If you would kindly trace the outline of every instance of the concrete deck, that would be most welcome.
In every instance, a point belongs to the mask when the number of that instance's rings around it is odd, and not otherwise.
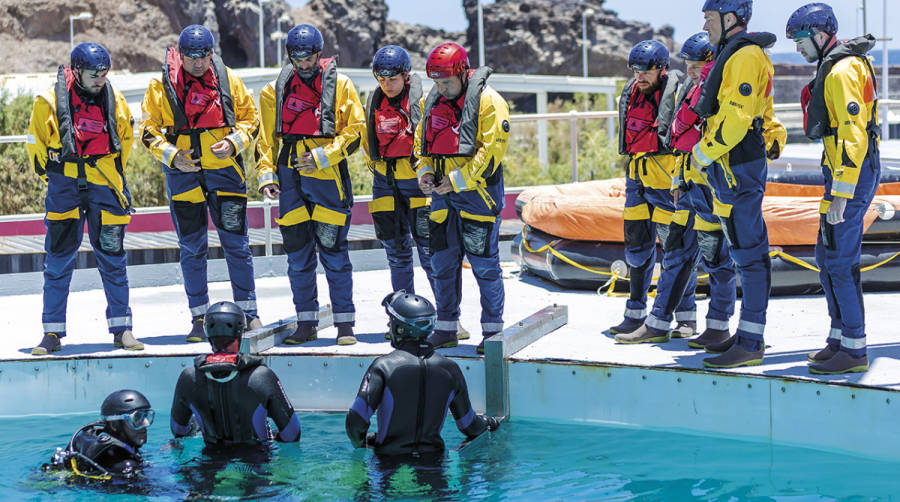
[[[620,320],[626,299],[588,292],[563,290],[527,274],[520,276],[517,266],[510,262],[504,264],[507,326],[552,303],[569,306],[569,323],[515,354],[513,360],[566,362],[605,365],[677,369],[706,372],[701,363],[706,354],[687,347],[687,340],[674,340],[664,344],[617,345],[605,329]],[[769,302],[766,357],[763,366],[720,371],[774,378],[837,382],[900,390],[900,341],[892,314],[900,302],[900,293],[866,294],[870,369],[867,373],[842,376],[815,376],[807,373],[806,353],[823,347],[828,326],[825,302],[821,296],[774,298]],[[68,322],[69,330],[61,351],[48,358],[143,357],[208,353],[208,344],[187,344],[182,341],[189,327],[189,315],[182,285],[131,288],[131,300],[136,336],[148,346],[144,352],[130,352],[113,348],[104,321],[105,300],[101,290],[74,291],[69,297]],[[350,346],[335,346],[336,328],[325,328],[319,335],[319,340],[297,347],[274,347],[264,355],[376,356],[392,350],[384,335],[386,319],[379,302],[389,290],[389,271],[381,269],[354,273],[354,295],[357,311],[356,330],[360,343]],[[0,361],[36,360],[29,351],[41,338],[41,297],[38,293],[2,297],[5,315],[0,318],[0,330],[7,335],[0,340]],[[257,296],[263,323],[290,317],[294,312],[286,277],[257,278]],[[475,279],[467,269],[463,274],[462,322],[474,335],[457,348],[443,351],[452,356],[477,358],[474,347],[480,340],[480,308]],[[210,283],[210,293],[212,302],[231,298],[228,282]],[[318,275],[319,304],[329,304],[325,276]],[[417,270],[416,289],[430,293],[423,271]],[[701,330],[708,300],[697,301]],[[732,329],[737,325],[737,315],[732,320]]]

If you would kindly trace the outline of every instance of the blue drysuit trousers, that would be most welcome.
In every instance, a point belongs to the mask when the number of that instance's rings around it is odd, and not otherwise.
[[[816,259],[831,321],[828,344],[834,350],[844,350],[854,357],[866,356],[865,316],[860,273],[860,260],[864,218],[880,182],[880,160],[877,147],[867,155],[862,165],[853,198],[848,201],[843,215],[844,221],[835,225],[827,223],[824,213],[820,218],[820,229],[815,249]],[[834,198],[830,195],[833,179],[829,168],[824,167],[825,181],[825,201],[831,202]]]
[[[328,284],[334,323],[347,323],[352,325],[355,321],[355,309],[352,297],[352,265],[350,261],[348,238],[352,201],[349,182],[342,182],[343,200],[335,181],[300,175],[298,171],[286,166],[278,166],[278,176],[281,193],[279,197],[279,225],[288,262],[288,275],[299,325],[318,325],[318,296],[316,270],[317,256],[323,267]]]
[[[127,258],[123,245],[125,229],[124,218],[127,214],[112,189],[106,186],[87,183],[86,207],[81,207],[81,197],[79,193],[77,179],[53,172],[48,172],[48,188],[45,200],[46,215],[45,220],[46,233],[45,244],[42,324],[44,333],[56,333],[60,338],[66,336],[66,316],[68,293],[77,254],[83,238],[85,220],[107,302],[106,315],[109,333],[116,334],[132,327],[132,314],[129,305],[129,289],[126,268]],[[123,194],[130,202],[130,194],[126,186]]]
[[[761,132],[752,128],[744,138],[730,153],[727,160],[716,162],[709,166],[706,173],[709,184],[714,194],[714,212],[720,221],[730,248],[730,253],[740,275],[742,288],[742,300],[739,325],[736,332],[737,340],[745,349],[754,351],[763,349],[767,307],[771,283],[771,265],[767,229],[762,213],[762,205],[767,173],[767,160],[765,156],[765,145]]]
[[[370,206],[377,237],[385,248],[391,276],[392,291],[406,290],[411,293],[415,292],[414,284],[412,244],[415,243],[421,265],[434,291],[434,286],[431,262],[432,254],[430,249],[428,224],[430,212],[427,196],[419,189],[417,179],[406,179],[398,180],[392,176],[388,177],[376,171],[373,182],[373,199]]]
[[[247,204],[246,188],[243,177],[235,168],[205,169],[195,173],[188,173],[164,167],[170,209],[180,248],[180,263],[184,280],[184,285],[192,318],[196,319],[204,315],[209,305],[207,274],[208,236],[208,216],[215,226],[224,252],[232,288],[234,302],[251,318],[257,317],[257,310],[252,256],[249,245],[246,210]]]
[[[647,315],[647,293],[651,284],[656,257],[656,248],[658,225],[667,225],[675,209],[673,198],[668,189],[656,189],[644,187],[637,181],[629,177],[626,180],[626,197],[624,217],[624,235],[626,264],[629,268],[629,298],[626,302],[625,318],[644,319]],[[688,320],[696,311],[694,292],[696,281],[695,276],[691,283],[686,285],[683,294],[676,294],[677,302],[675,309],[679,314],[679,319]],[[662,285],[674,283],[674,268],[665,268],[666,252],[664,251],[664,269],[658,283],[657,297],[670,294],[672,288]],[[664,302],[668,302],[668,297],[664,296]]]

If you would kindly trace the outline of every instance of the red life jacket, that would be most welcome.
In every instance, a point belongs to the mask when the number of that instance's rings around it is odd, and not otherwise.
[[[801,105],[803,113],[803,117],[804,131],[808,130],[807,129],[807,124],[809,115],[808,108],[812,98],[811,86],[813,85],[813,81],[811,83],[803,87],[801,94]]]
[[[457,155],[459,151],[460,122],[465,96],[464,92],[456,99],[451,101],[441,96],[430,112],[425,137],[428,153],[438,155]]]
[[[183,107],[187,122],[182,130],[218,128],[226,126],[221,98],[218,88],[218,80],[211,66],[199,79],[183,70],[181,58],[174,49],[170,49],[167,54],[167,59],[169,71],[169,81],[174,83],[174,89],[180,103]]]
[[[384,94],[378,107],[374,110],[375,126],[375,133],[377,137],[380,157],[385,159],[409,157],[412,153],[414,140],[414,133],[409,115],[409,86],[407,82],[399,108],[392,105],[388,97]]]
[[[713,65],[713,62],[709,62],[703,68],[697,84],[690,90],[688,94],[682,102],[681,106],[677,112],[672,125],[672,137],[671,146],[675,149],[682,152],[690,152],[699,141],[701,137],[701,131],[702,121],[693,109],[699,100],[703,84],[707,76]]]
[[[105,113],[101,105],[85,102],[74,89],[75,83],[75,73],[67,67],[65,73],[67,91],[71,100],[71,113],[76,147],[78,155],[105,155],[111,153],[110,147],[109,134],[105,118]]]
[[[626,114],[625,146],[628,153],[633,154],[659,151],[659,139],[657,133],[658,124],[657,119],[661,89],[657,89],[652,95],[646,95],[639,91],[635,83],[632,89]]]
[[[312,83],[307,85],[295,70],[290,80],[285,87],[281,115],[282,124],[281,129],[281,134],[292,134],[308,136],[322,136],[321,127],[321,106],[323,87],[323,76],[328,65],[334,58],[319,58],[319,71]]]

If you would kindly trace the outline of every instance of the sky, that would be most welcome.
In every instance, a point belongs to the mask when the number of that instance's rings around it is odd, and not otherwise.
[[[675,39],[680,42],[702,29],[702,15],[699,10],[703,0],[607,0],[604,7],[618,12],[622,19],[647,22],[658,28],[666,23],[675,27]],[[440,0],[425,2],[418,0],[387,0],[390,19],[413,24],[420,24],[452,31],[463,31],[467,26],[461,0]],[[785,24],[791,13],[810,0],[755,0],[750,29],[754,31],[769,31],[777,35],[779,39],[774,48],[773,52],[793,52],[796,46],[784,37]],[[862,33],[861,15],[858,8],[864,0],[832,0],[831,4],[838,18],[840,38],[849,38]],[[868,16],[868,31],[878,38],[882,38],[882,8],[885,0],[867,0]],[[889,48],[900,48],[900,1],[888,0],[888,31],[893,30],[895,40],[888,42]],[[287,0],[291,5],[300,6],[305,4],[306,0]],[[647,17],[647,12],[665,12],[662,16]],[[673,9],[673,4],[686,7]]]

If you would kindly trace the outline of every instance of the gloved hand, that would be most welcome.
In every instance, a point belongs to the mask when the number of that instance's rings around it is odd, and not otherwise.
[[[499,428],[500,424],[500,420],[498,418],[490,416],[485,416],[485,420],[487,421],[488,429],[491,431],[495,431]]]
[[[374,447],[376,444],[376,434],[374,433],[368,433],[366,437],[365,443],[365,447]]]
[[[773,144],[766,154],[768,160],[775,160],[779,158],[781,154],[781,149],[778,141],[774,141]]]
[[[835,196],[828,208],[826,214],[826,222],[832,225],[835,225],[844,221],[844,212],[846,208],[847,199],[843,197],[839,197]]]

